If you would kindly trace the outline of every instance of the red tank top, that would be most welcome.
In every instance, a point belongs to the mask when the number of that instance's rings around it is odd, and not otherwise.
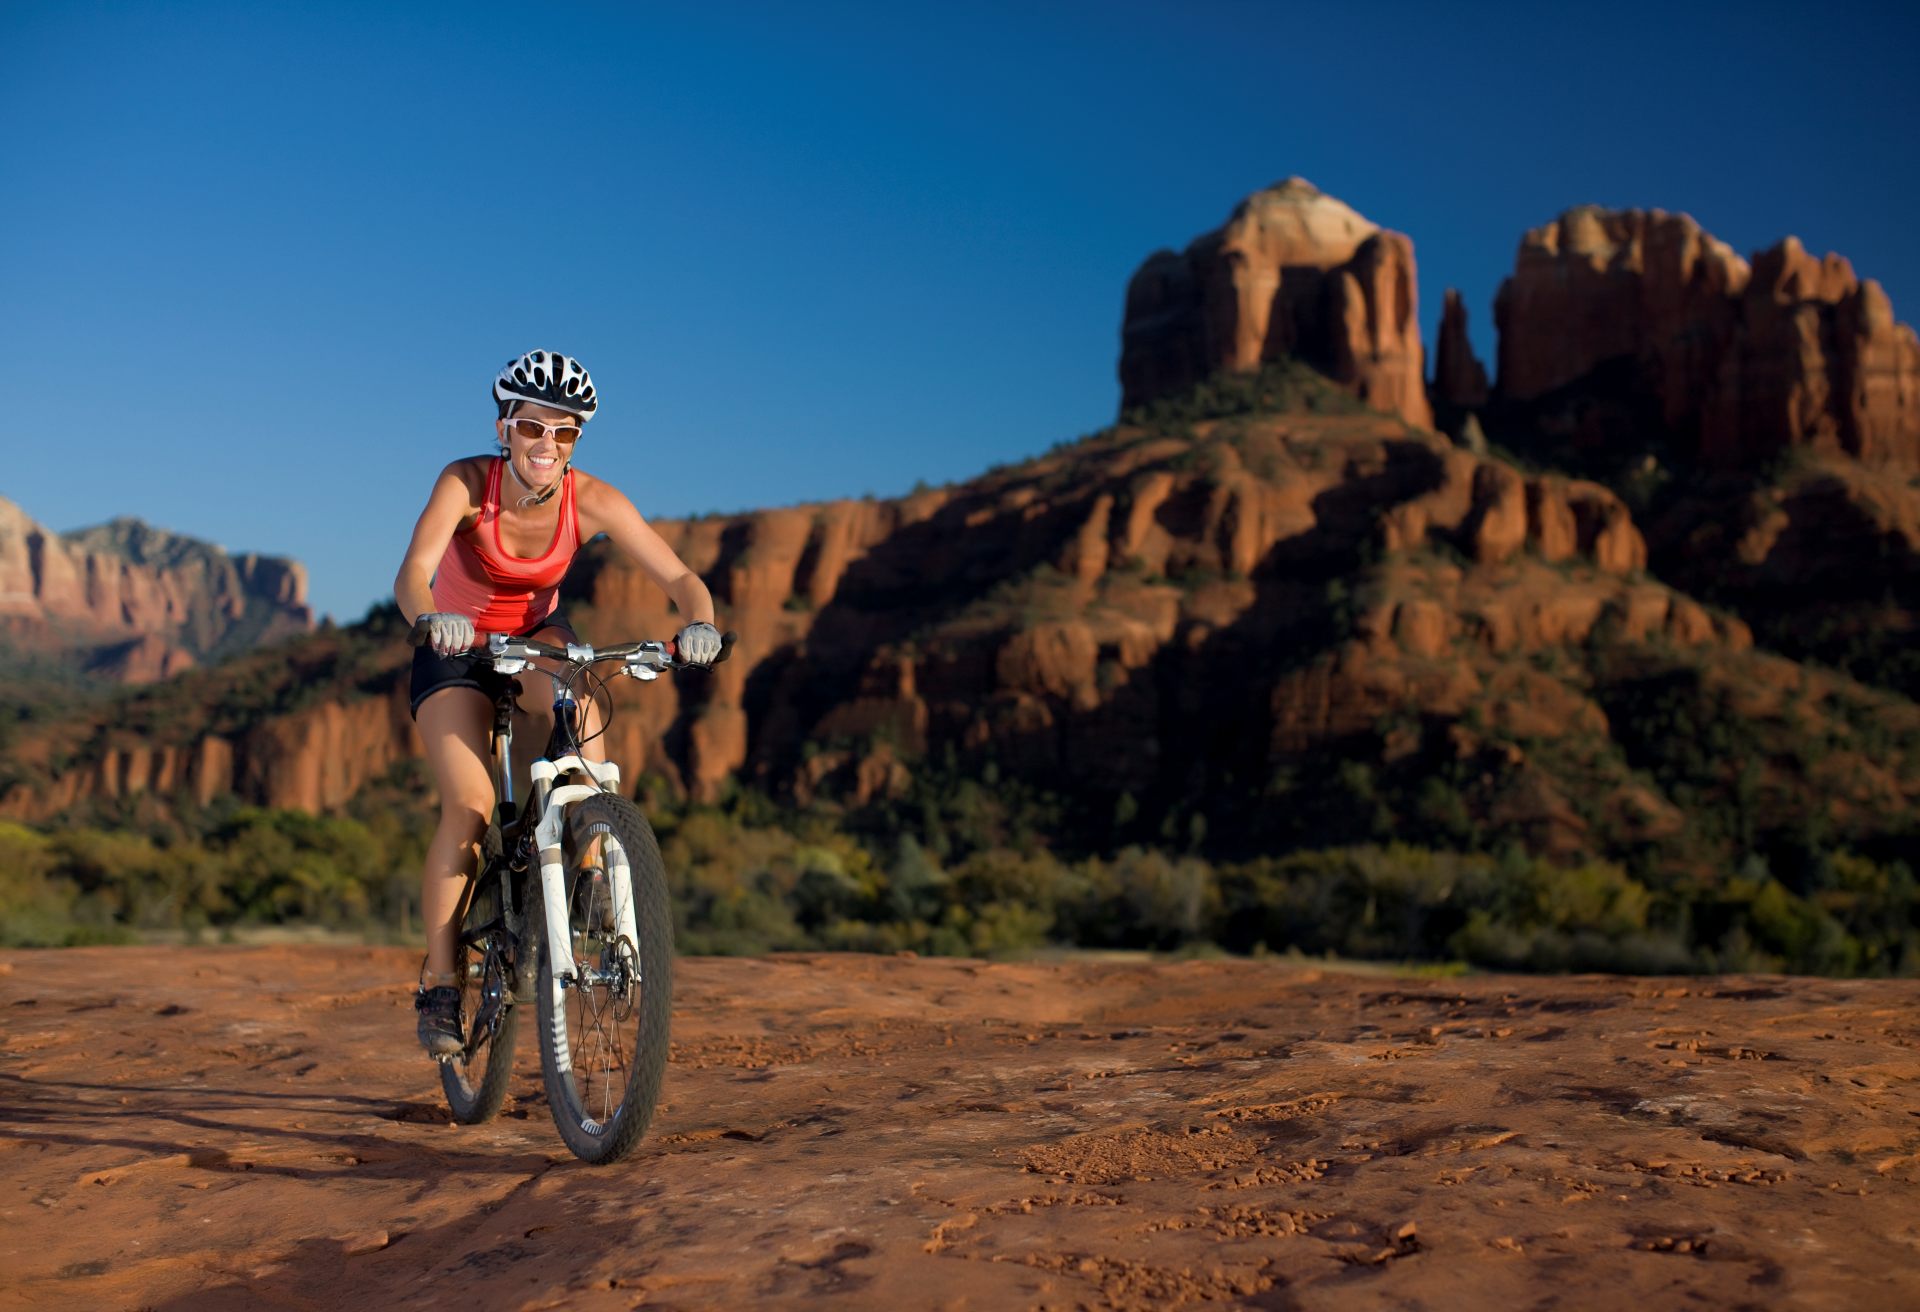
[[[471,616],[477,632],[523,635],[534,629],[557,609],[557,590],[580,543],[571,468],[563,476],[559,516],[553,540],[544,554],[536,558],[514,557],[507,552],[499,538],[500,495],[505,460],[496,457],[489,472],[480,517],[472,527],[453,535],[431,582],[436,610]]]

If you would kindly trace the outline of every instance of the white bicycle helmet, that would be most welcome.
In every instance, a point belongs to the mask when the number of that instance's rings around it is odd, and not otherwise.
[[[493,394],[503,418],[514,401],[524,401],[568,412],[579,417],[584,426],[597,409],[597,398],[590,375],[577,360],[555,352],[536,350],[523,355],[506,366],[493,383]]]

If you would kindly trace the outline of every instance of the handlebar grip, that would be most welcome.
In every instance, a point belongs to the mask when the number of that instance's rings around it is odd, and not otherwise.
[[[416,618],[408,635],[408,641],[411,646],[418,647],[431,646],[431,625],[423,618]],[[479,651],[486,649],[489,633],[476,631],[474,635],[474,645],[469,650]]]
[[[721,650],[708,667],[724,662],[730,654],[737,639],[737,632],[727,631],[721,635]],[[676,639],[668,642],[670,654],[676,665],[680,665]],[[695,668],[691,666],[680,666],[684,668]]]

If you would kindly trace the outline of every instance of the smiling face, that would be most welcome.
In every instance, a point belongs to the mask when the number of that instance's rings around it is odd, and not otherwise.
[[[544,488],[554,482],[564,470],[573,452],[573,442],[558,440],[566,436],[564,432],[556,436],[554,429],[571,429],[577,439],[580,423],[579,417],[557,409],[528,402],[517,405],[511,417],[497,421],[496,429],[506,454],[523,481],[531,488]]]

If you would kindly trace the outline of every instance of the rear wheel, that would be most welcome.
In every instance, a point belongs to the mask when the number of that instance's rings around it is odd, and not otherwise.
[[[501,882],[504,872],[498,828],[490,825],[483,844],[479,877],[470,887],[455,953],[456,984],[460,988],[465,1047],[461,1053],[440,1063],[441,1082],[455,1121],[464,1124],[482,1123],[496,1115],[504,1103],[511,1074],[519,1011],[514,1007],[507,949],[511,941],[502,918]]]
[[[542,953],[537,997],[543,1074],[550,1112],[568,1149],[587,1162],[606,1165],[624,1156],[642,1137],[658,1102],[668,1054],[671,1001],[672,935],[663,863],[651,827],[634,803],[611,794],[596,794],[568,807],[563,847],[575,973],[572,978],[556,978],[551,948]],[[630,882],[635,932],[631,938],[619,932],[615,906],[623,864]],[[596,840],[604,882],[582,874],[582,856]]]

